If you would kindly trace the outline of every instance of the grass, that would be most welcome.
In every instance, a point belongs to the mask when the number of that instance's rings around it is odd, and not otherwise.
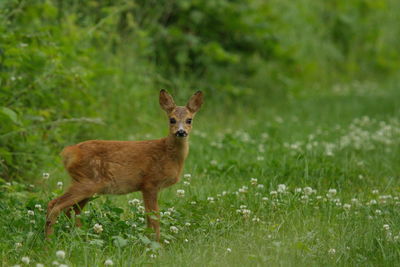
[[[41,263],[49,267],[54,261],[71,266],[103,266],[107,259],[111,259],[115,266],[136,266],[145,265],[168,266],[371,266],[394,266],[400,261],[400,224],[399,205],[400,108],[398,87],[389,85],[375,86],[375,90],[357,90],[363,86],[351,84],[324,94],[316,94],[274,103],[268,101],[256,108],[239,107],[230,114],[218,111],[218,107],[206,107],[197,115],[191,140],[191,151],[184,170],[192,177],[182,177],[182,181],[161,193],[162,227],[163,242],[161,246],[151,240],[144,224],[140,206],[129,204],[129,200],[142,197],[137,193],[121,196],[102,196],[91,201],[82,215],[84,226],[78,230],[65,216],[61,216],[56,227],[56,236],[49,242],[44,241],[43,230],[45,211],[34,205],[39,204],[44,210],[49,200],[63,191],[57,185],[58,180],[68,184],[68,178],[57,157],[42,170],[51,174],[48,180],[41,179],[34,185],[15,182],[9,183],[2,182],[0,194],[0,254],[2,267],[20,264],[23,256],[29,257],[31,266]],[[161,136],[162,127],[146,124],[146,129],[150,129],[152,137]],[[92,227],[98,222],[104,230],[97,234]],[[59,249],[65,251],[65,259],[57,258],[56,253]],[[177,189],[185,190],[184,197],[177,197]],[[136,129],[138,137],[145,134]],[[177,227],[178,233],[174,233],[172,226]],[[29,215],[28,210],[34,211],[34,215]]]

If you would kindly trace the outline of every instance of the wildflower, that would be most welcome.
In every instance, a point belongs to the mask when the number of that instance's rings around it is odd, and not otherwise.
[[[260,218],[259,218],[255,216],[252,218],[253,223],[254,222],[260,222]]]
[[[263,197],[262,200],[264,201],[268,201],[268,197]]]
[[[214,203],[214,198],[212,197],[208,197],[207,199],[210,203]]]
[[[181,198],[183,198],[185,194],[185,191],[183,189],[179,189],[176,191],[176,195]]]
[[[139,220],[140,221],[143,223],[145,220],[145,218],[141,217],[138,218]]]
[[[186,186],[189,186],[190,184],[190,182],[186,181],[185,181],[182,183]]]
[[[328,252],[330,255],[334,255],[336,252],[337,251],[333,248],[332,248],[328,250]]]
[[[322,198],[323,197],[319,195],[317,196],[316,197],[317,200],[321,200]]]
[[[107,259],[104,263],[104,265],[109,266],[110,266],[114,265],[113,261],[111,259]]]
[[[222,194],[222,196],[225,196],[227,193],[227,191],[223,191]]]
[[[53,260],[52,265],[58,266],[59,264],[59,262],[58,261],[54,261]]]
[[[151,258],[155,258],[158,257],[154,254],[151,254],[150,256]]]
[[[170,244],[170,243],[166,238],[164,241],[165,244]]]
[[[25,256],[26,257],[22,257],[21,261],[26,264],[29,264],[30,262],[30,258]]]
[[[376,194],[375,195],[379,194],[379,190],[375,189],[373,191],[372,189],[372,194]]]
[[[194,201],[193,201],[189,203],[192,205],[196,205],[198,203]]]
[[[60,188],[64,187],[63,186],[63,182],[59,181],[58,183],[57,181],[57,186]]]
[[[136,206],[140,205],[141,201],[142,200],[136,199],[132,199],[128,201],[128,204],[132,206]]]
[[[227,252],[230,253],[232,252],[232,249],[231,248],[227,248]]]
[[[302,188],[296,188],[295,191],[295,193],[301,193],[302,192]]]
[[[264,188],[264,185],[263,184],[259,184],[258,183],[257,188],[262,189]]]
[[[244,209],[248,207],[245,205],[240,205],[240,209]]]
[[[68,265],[64,264],[60,264],[59,267],[68,267]]]
[[[38,263],[37,262],[36,267],[44,267],[44,264]]]
[[[27,211],[28,215],[33,216],[34,216],[34,211],[33,210],[29,210]]]
[[[272,196],[276,196],[277,195],[277,191],[271,191],[270,194]]]
[[[56,252],[56,256],[61,259],[64,259],[65,257],[65,252],[61,250],[60,250]]]
[[[351,205],[346,203],[346,204],[343,205],[343,208],[346,210],[350,210],[351,209]]]
[[[174,233],[178,233],[179,231],[179,229],[175,226],[171,226],[170,229],[170,231]]]
[[[390,231],[390,226],[388,224],[384,224],[383,227],[384,229],[388,231],[389,229]]]
[[[377,201],[373,199],[371,200],[370,200],[369,204],[372,205],[378,204],[377,203]]]
[[[43,179],[47,180],[50,176],[50,174],[45,172],[44,174],[43,172]]]
[[[250,215],[251,211],[248,209],[242,209],[241,212],[245,218],[248,218]]]
[[[328,193],[326,196],[329,198],[330,198],[336,195],[337,194],[337,190],[335,189],[330,189],[329,188]]]
[[[185,239],[184,242],[189,242],[189,240],[187,239]]]
[[[41,210],[42,210],[42,206],[40,204],[36,204],[35,207],[36,209]]]
[[[280,193],[284,193],[285,192],[287,188],[285,184],[279,184],[278,187],[277,191]]]
[[[252,185],[257,185],[258,179],[256,178],[251,178],[250,181]]]
[[[191,178],[191,174],[187,173],[188,174],[184,174],[184,178],[186,179],[190,179]]]
[[[246,186],[242,186],[242,188],[239,188],[238,192],[241,193],[247,193],[248,189],[248,187]]]
[[[185,226],[191,226],[191,223],[187,222],[186,221]]]
[[[313,193],[313,189],[310,187],[306,187],[302,190],[304,190],[304,194],[307,195],[311,195]]]
[[[382,213],[382,211],[378,209],[376,211],[375,209],[375,213],[378,215],[381,215]]]
[[[15,244],[16,249],[17,248],[22,247],[22,243],[18,242],[16,243]]]
[[[103,230],[103,226],[100,224],[96,223],[93,227],[93,228],[96,234],[97,232],[98,234],[102,232]]]
[[[352,198],[351,201],[353,204],[357,204],[358,203],[358,199],[354,198]]]

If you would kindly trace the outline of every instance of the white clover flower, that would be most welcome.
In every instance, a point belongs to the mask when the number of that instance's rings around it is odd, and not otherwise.
[[[241,193],[247,193],[248,189],[248,187],[246,186],[241,186],[243,187],[239,188],[238,192]]]
[[[372,205],[378,204],[377,203],[377,201],[373,199],[371,200],[370,200],[369,204]]]
[[[227,193],[227,191],[223,191],[222,194],[222,196],[225,196]]]
[[[68,267],[68,265],[64,264],[60,264],[59,267]]]
[[[253,222],[260,222],[260,218],[259,218],[256,216],[255,215],[252,219]]]
[[[165,244],[170,244],[170,243],[166,238],[164,241]]]
[[[383,227],[383,229],[387,231],[390,230],[390,226],[388,224],[384,224]]]
[[[214,198],[212,197],[208,197],[207,199],[210,203],[214,203]]]
[[[128,201],[128,204],[132,206],[137,206],[141,204],[141,200],[137,199],[132,199]]]
[[[21,261],[26,264],[29,264],[30,262],[30,258],[26,256],[25,256],[21,258]]]
[[[280,193],[282,193],[286,192],[287,186],[284,184],[279,184],[278,187],[277,191]]]
[[[18,242],[16,243],[15,244],[16,249],[17,248],[22,247],[22,243]]]
[[[382,211],[378,209],[376,211],[375,209],[375,213],[378,215],[381,215],[382,213]]]
[[[328,252],[331,256],[332,255],[336,254],[336,250],[333,248],[332,248],[328,250]]]
[[[114,265],[113,261],[111,259],[107,259],[104,263],[104,265],[109,266],[110,266]]]
[[[189,186],[190,184],[190,182],[186,181],[185,181],[182,183],[186,186]]]
[[[323,197],[319,195],[317,196],[316,197],[317,200],[321,200],[322,198]]]
[[[96,223],[93,227],[94,231],[99,234],[99,233],[103,232],[103,226],[100,224]]]
[[[232,252],[232,249],[231,248],[227,248],[227,252],[230,253]]]
[[[343,205],[343,208],[346,210],[350,210],[351,209],[351,205],[346,203],[346,204]]]
[[[242,209],[241,212],[244,217],[247,218],[250,216],[251,211],[248,209]]]
[[[49,179],[50,175],[50,174],[45,172],[44,174],[43,172],[43,179],[45,179],[45,180]]]
[[[240,209],[244,209],[248,207],[245,205],[240,205]]]
[[[327,197],[330,198],[336,195],[337,194],[337,190],[335,189],[329,189],[328,192]]]
[[[58,183],[57,181],[57,186],[61,188],[63,187],[63,182],[59,181]]]
[[[184,242],[189,242],[189,240],[187,239],[185,239]]]
[[[41,210],[42,210],[42,208],[41,204],[36,204],[35,207],[36,209]]]
[[[214,160],[213,159],[210,163],[211,165],[216,166],[218,163],[218,161]]]
[[[268,197],[263,197],[262,200],[264,201],[268,201],[269,200]]]
[[[302,192],[302,188],[295,188],[295,193],[301,193]]]
[[[158,257],[154,254],[151,254],[150,256],[151,258],[155,258]]]
[[[54,261],[53,260],[52,265],[59,266],[59,262],[58,261]]]
[[[352,198],[351,201],[353,204],[357,204],[358,203],[358,199],[354,198]]]
[[[262,189],[264,188],[264,185],[263,184],[259,184],[258,183],[257,188]]]
[[[258,179],[256,178],[251,178],[250,181],[252,185],[257,185]]]
[[[271,196],[275,196],[279,193],[276,191],[271,191],[270,194]]]
[[[175,226],[171,226],[170,229],[170,231],[174,233],[178,233],[179,231],[179,229]]]
[[[186,179],[190,179],[191,178],[191,174],[187,173],[188,174],[184,174],[184,178]]]
[[[311,195],[313,193],[313,189],[310,187],[306,187],[302,190],[304,190],[304,194],[307,195]]]
[[[182,189],[178,189],[176,192],[177,197],[183,198],[185,195],[185,191]]]
[[[191,205],[196,205],[198,203],[195,201],[190,202]]]
[[[64,259],[65,257],[65,252],[61,250],[60,250],[56,252],[56,256],[61,259]]]
[[[141,217],[138,218],[139,220],[140,221],[143,223],[145,220],[145,218]]]
[[[36,267],[44,267],[44,264],[38,263],[37,262]]]
[[[376,195],[379,194],[379,190],[375,189],[371,191],[373,195],[374,194]]]
[[[187,227],[191,226],[191,223],[187,222],[186,221],[185,226],[189,226]]]
[[[28,210],[27,212],[29,216],[34,216],[34,211],[32,210]]]

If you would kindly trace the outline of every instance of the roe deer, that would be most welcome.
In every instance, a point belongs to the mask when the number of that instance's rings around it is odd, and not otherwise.
[[[160,238],[160,232],[157,196],[159,191],[178,182],[189,150],[188,135],[192,127],[192,120],[203,103],[203,94],[200,90],[194,94],[185,106],[176,106],[172,97],[165,90],[161,90],[159,100],[161,108],[165,110],[169,119],[169,134],[166,138],[144,141],[113,141],[91,140],[67,147],[61,152],[65,168],[73,179],[66,193],[50,201],[48,205],[45,229],[46,239],[53,233],[53,225],[61,211],[65,211],[68,217],[72,209],[78,215],[85,205],[94,194],[124,194],[137,191],[142,192],[147,218],[148,227],[153,228],[158,242]],[[82,225],[78,217],[76,221],[77,226]],[[150,214],[154,213],[156,217]]]

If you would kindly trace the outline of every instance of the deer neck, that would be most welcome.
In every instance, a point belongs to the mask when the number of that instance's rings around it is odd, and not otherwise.
[[[189,150],[189,146],[188,137],[184,138],[180,138],[173,135],[169,135],[166,139],[166,141],[167,151],[170,157],[178,161],[182,161],[183,162],[186,158],[188,154]]]

